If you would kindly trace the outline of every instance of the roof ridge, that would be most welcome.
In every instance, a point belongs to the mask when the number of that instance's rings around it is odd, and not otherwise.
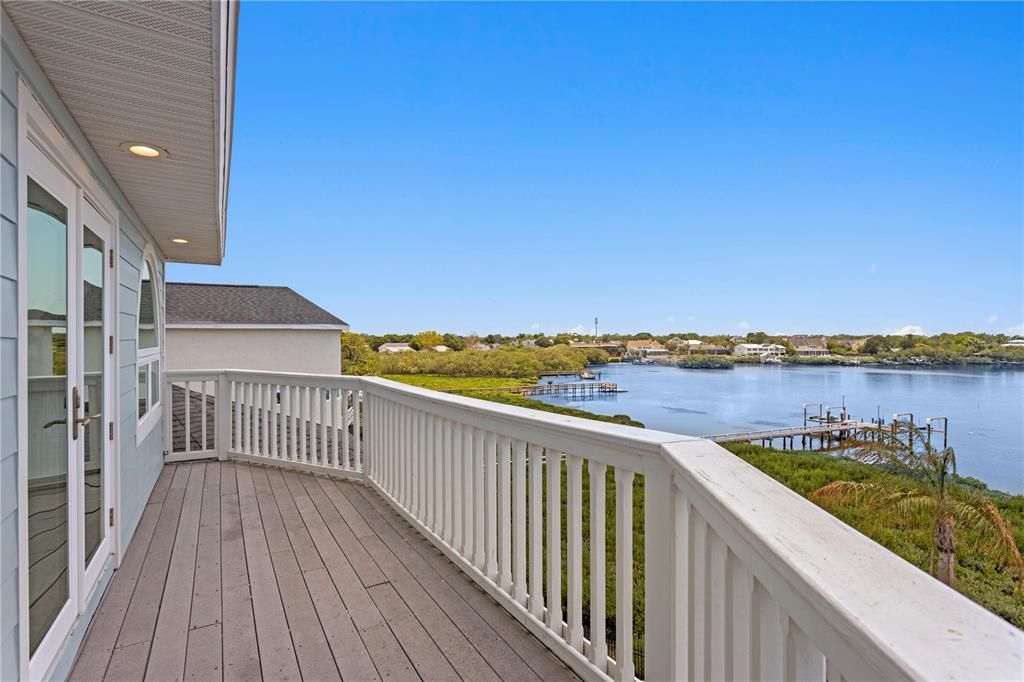
[[[166,282],[167,285],[190,286],[232,287],[235,288],[266,288],[287,289],[291,290],[291,288],[285,285],[246,284],[214,283],[192,282]]]

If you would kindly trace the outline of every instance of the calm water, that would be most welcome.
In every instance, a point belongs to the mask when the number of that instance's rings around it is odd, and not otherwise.
[[[627,414],[650,428],[692,435],[707,435],[800,425],[802,421],[801,403],[846,404],[851,416],[868,421],[880,414],[889,423],[894,412],[913,412],[917,423],[932,415],[949,417],[949,442],[957,451],[959,473],[981,479],[991,487],[1015,493],[1024,493],[1024,371],[964,369],[923,370],[850,367],[737,366],[732,370],[682,370],[674,367],[623,365],[601,366],[602,380],[614,382],[629,392],[572,402],[555,397],[542,397],[547,402],[565,404],[602,414]]]

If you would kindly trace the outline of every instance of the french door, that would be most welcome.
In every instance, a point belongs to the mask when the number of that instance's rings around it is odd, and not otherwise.
[[[107,255],[112,238],[112,224],[89,203],[82,190],[32,143],[25,145],[24,279],[25,332],[27,336],[26,504],[27,527],[22,549],[27,560],[27,613],[21,613],[28,630],[29,678],[37,679],[46,673],[92,593],[112,548],[108,516],[111,505],[110,445],[106,425],[112,418],[112,272]]]

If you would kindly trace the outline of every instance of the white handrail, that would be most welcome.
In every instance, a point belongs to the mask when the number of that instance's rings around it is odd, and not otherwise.
[[[956,593],[709,440],[575,418],[427,390],[378,378],[223,370],[168,374],[169,382],[210,381],[217,385],[217,455],[326,472],[363,480],[580,675],[592,680],[673,679],[1021,679],[1024,633]],[[587,561],[583,552],[604,546],[615,552],[613,565],[602,562],[600,550]]]

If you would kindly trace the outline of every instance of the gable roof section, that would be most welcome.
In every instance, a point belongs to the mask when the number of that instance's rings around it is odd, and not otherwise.
[[[279,286],[170,283],[166,284],[166,313],[168,327],[211,327],[224,326],[240,328],[310,327],[314,328],[347,330],[349,326],[341,319],[287,287]]]

